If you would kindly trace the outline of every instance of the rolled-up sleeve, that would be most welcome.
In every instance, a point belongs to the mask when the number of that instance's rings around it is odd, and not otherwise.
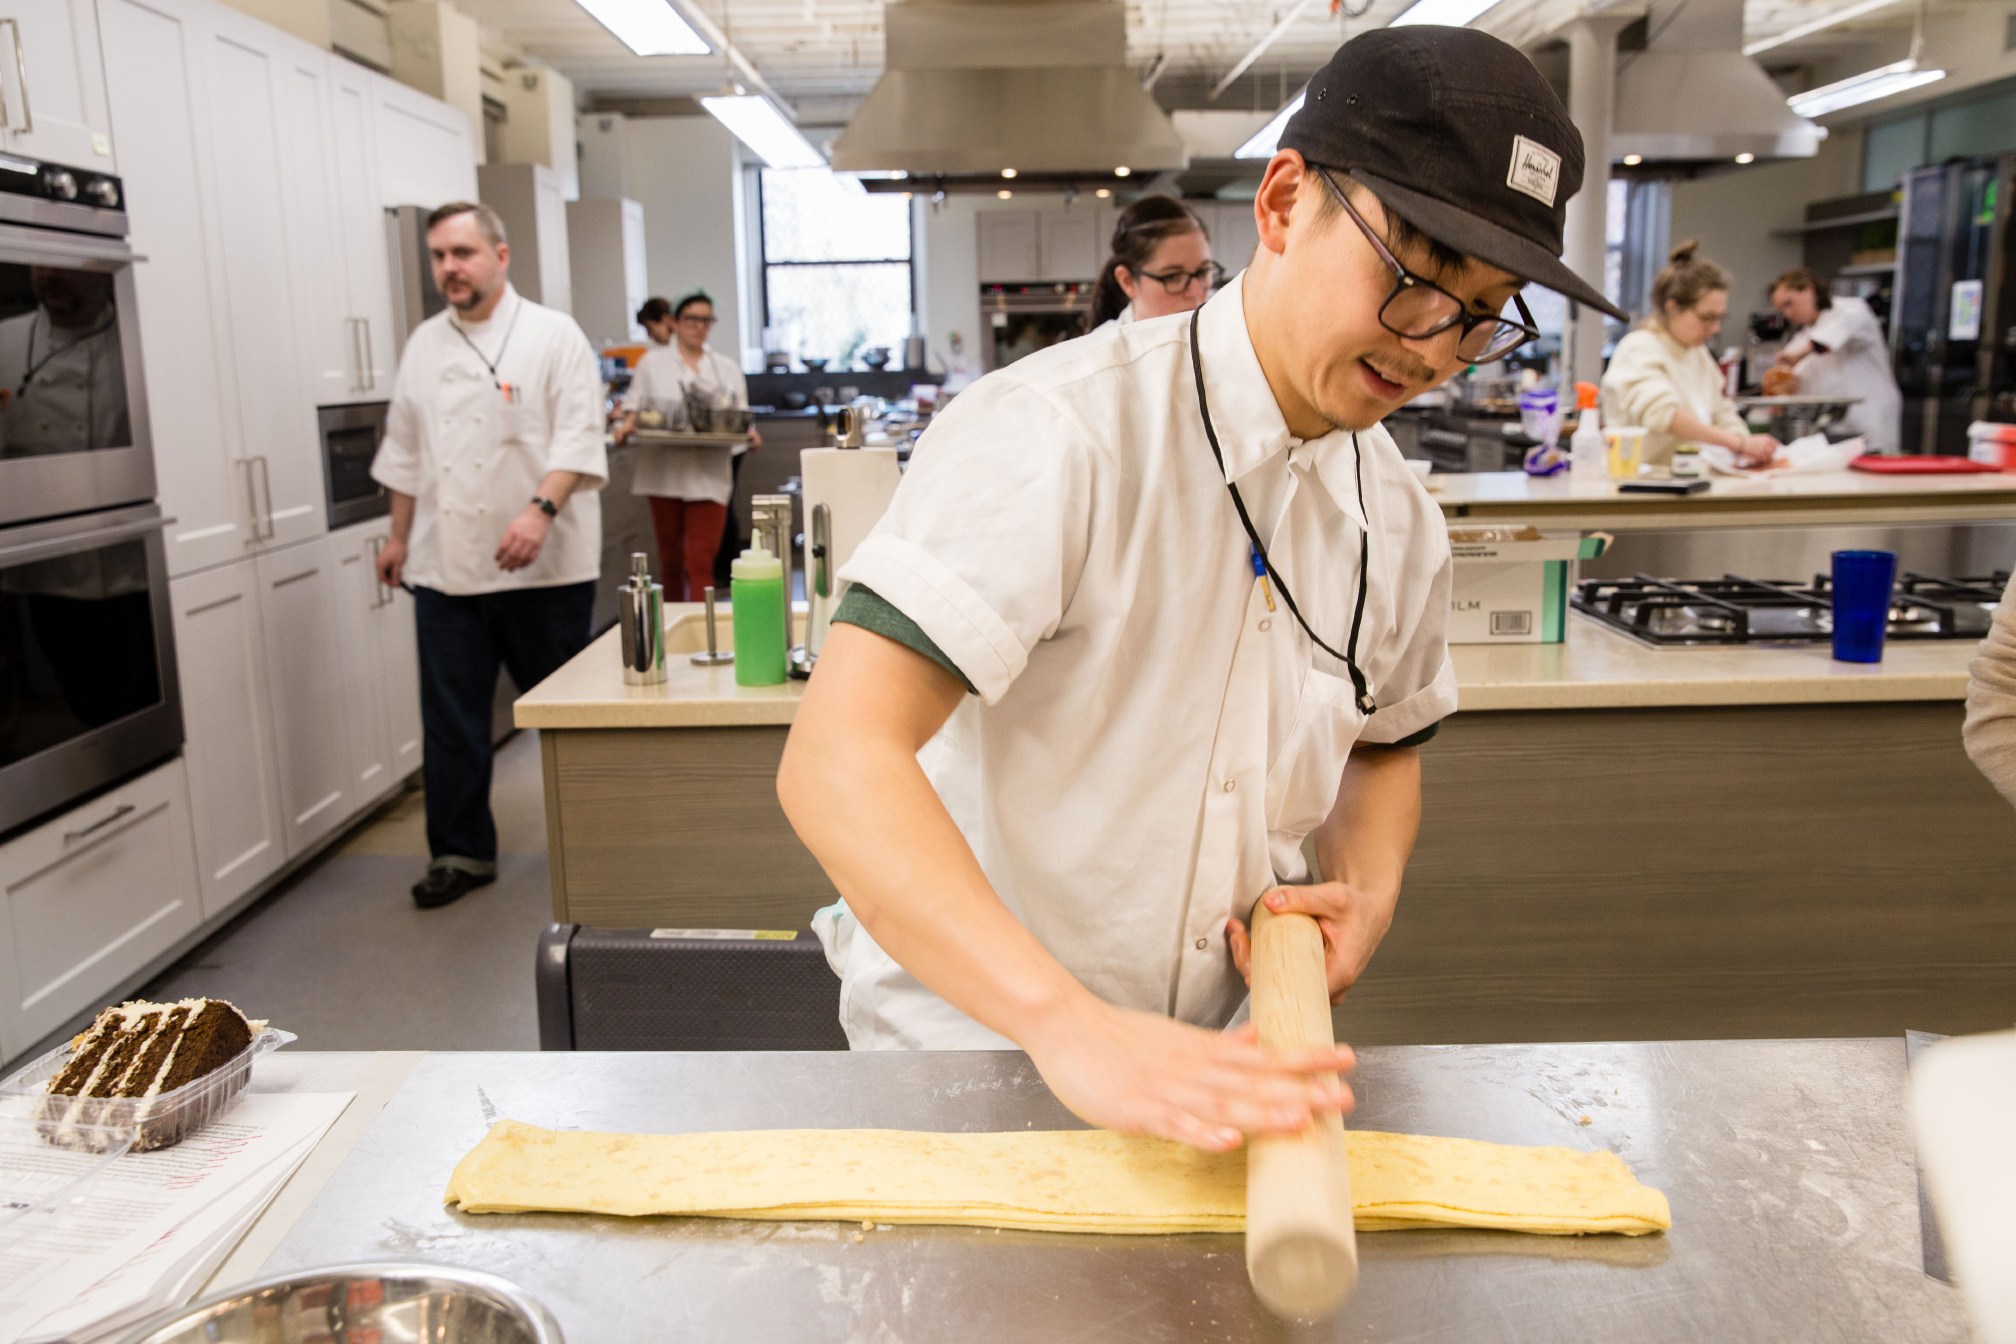
[[[1379,708],[1366,722],[1359,739],[1369,744],[1394,745],[1436,724],[1456,711],[1458,698],[1456,675],[1448,650],[1447,627],[1453,580],[1453,562],[1445,538],[1440,548],[1439,562],[1429,582],[1421,586],[1421,599],[1394,634],[1399,653],[1375,687]]]
[[[607,480],[608,470],[604,425],[604,389],[594,349],[580,328],[568,320],[572,339],[561,338],[553,359],[552,434],[545,470],[575,472],[581,477],[577,490],[599,490]]]
[[[1963,737],[1968,756],[2004,797],[2016,805],[2016,584],[2012,584],[1997,608],[1991,629],[1971,665]]]
[[[1618,345],[1601,382],[1604,424],[1641,426],[1653,432],[1666,433],[1682,405],[1677,385],[1665,365],[1657,337],[1644,331],[1628,334]]]
[[[373,479],[390,490],[415,497],[420,493],[422,470],[421,417],[411,395],[414,362],[419,341],[410,341],[395,375],[393,391],[387,413],[386,429],[372,463],[371,474]]]
[[[1083,571],[1093,510],[1096,450],[1090,436],[1046,398],[1012,379],[986,379],[957,398],[923,436],[890,508],[840,573],[841,582],[868,587],[919,627],[951,660],[986,703],[996,703],[1021,673],[1036,645],[1055,632]]]

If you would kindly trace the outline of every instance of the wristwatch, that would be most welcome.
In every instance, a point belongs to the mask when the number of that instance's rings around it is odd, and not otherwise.
[[[552,500],[536,495],[531,498],[531,503],[539,508],[549,519],[557,517],[560,508]]]

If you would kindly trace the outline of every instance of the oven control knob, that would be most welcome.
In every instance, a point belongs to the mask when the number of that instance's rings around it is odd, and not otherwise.
[[[45,183],[50,195],[59,200],[72,201],[76,199],[79,193],[79,186],[74,174],[66,169],[56,168],[48,171],[45,176]]]
[[[116,209],[121,205],[120,192],[117,183],[109,178],[95,177],[87,181],[84,190],[85,194],[94,204],[110,209]]]

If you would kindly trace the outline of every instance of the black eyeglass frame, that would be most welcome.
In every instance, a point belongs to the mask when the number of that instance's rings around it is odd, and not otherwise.
[[[1134,272],[1139,279],[1156,281],[1161,284],[1165,292],[1172,295],[1180,294],[1199,281],[1207,281],[1209,289],[1214,291],[1222,284],[1228,273],[1225,267],[1214,261],[1195,271],[1177,270],[1157,274],[1144,271]]]
[[[1500,315],[1471,313],[1462,299],[1442,287],[1406,268],[1356,209],[1325,168],[1311,164],[1313,170],[1370,243],[1380,260],[1395,277],[1395,284],[1380,306],[1379,321],[1386,329],[1406,339],[1426,340],[1460,325],[1463,329],[1458,341],[1458,354],[1470,364],[1479,365],[1500,361],[1542,335],[1521,295],[1515,292],[1512,300],[1523,322],[1514,322]],[[1445,298],[1456,307],[1454,314],[1422,331],[1406,331],[1387,318],[1388,310],[1404,291],[1417,288],[1426,289]],[[1500,349],[1495,342],[1487,342],[1482,353],[1473,356],[1463,352],[1463,344],[1474,330],[1491,323],[1504,329],[1506,343]]]

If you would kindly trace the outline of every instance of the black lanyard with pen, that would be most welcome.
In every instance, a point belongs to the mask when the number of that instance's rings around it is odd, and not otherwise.
[[[518,399],[517,389],[512,385],[501,380],[498,371],[523,307],[522,302],[515,307],[500,344],[495,360],[486,357],[460,324],[450,318],[450,325],[488,371],[496,388],[502,393],[507,404],[515,404]]]
[[[1284,579],[1271,562],[1236,485],[1228,479],[1226,485],[1250,544],[1253,571],[1272,610],[1272,596],[1268,588],[1269,578],[1300,627],[1315,645],[1344,664],[1354,688],[1358,708],[1369,717],[1378,709],[1367,679],[1357,661],[1356,654],[1368,592],[1369,544],[1370,523],[1365,504],[1360,446],[1355,432],[1352,436],[1355,479],[1364,526],[1361,539],[1358,585],[1351,628],[1345,652],[1340,652],[1317,636],[1301,612]],[[1208,405],[1203,374],[1199,332],[1202,308],[1193,311],[1190,334],[1193,373],[1203,427],[1222,476],[1226,468]]]

